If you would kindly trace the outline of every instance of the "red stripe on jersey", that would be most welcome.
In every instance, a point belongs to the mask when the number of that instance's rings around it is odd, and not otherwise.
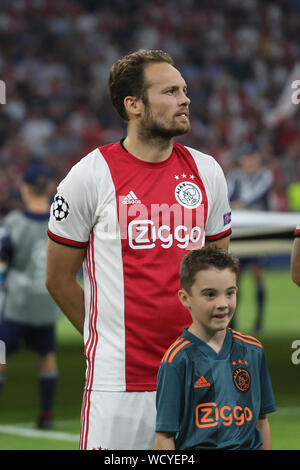
[[[300,237],[300,229],[296,229],[294,233],[295,237]]]
[[[81,418],[80,439],[80,450],[85,450],[86,448],[89,423],[90,394],[90,389],[89,391],[88,385],[90,381],[90,374],[91,370],[90,365],[87,367],[86,384],[86,388],[83,399]],[[87,349],[90,345],[92,337],[91,330],[91,319],[94,308],[94,284],[92,278],[91,261],[90,257],[91,251],[91,247],[89,246],[86,257],[87,272],[88,272],[90,287],[90,299],[89,322],[89,336],[86,344],[84,350],[85,356],[87,356]]]
[[[88,421],[88,416],[86,416],[86,409],[88,397],[86,396],[91,393],[89,392],[91,391],[85,391],[84,393],[81,414],[80,436],[79,449],[82,450],[86,450],[85,446],[84,448],[84,441],[86,446],[86,442],[85,436],[87,435],[86,424]],[[88,424],[87,427],[88,429]]]
[[[48,231],[48,235],[53,241],[66,245],[80,248],[84,248],[87,247],[89,242],[80,242],[73,240],[72,240],[56,235],[49,230]]]
[[[222,238],[224,238],[228,236],[233,232],[231,231],[233,230],[229,229],[225,231],[215,235],[207,236],[206,235],[206,240],[209,241],[213,241],[218,240]]]
[[[95,356],[98,340],[98,335],[96,327],[98,314],[97,303],[97,287],[95,273],[94,244],[94,234],[92,230],[90,240],[90,242],[86,258],[87,270],[89,278],[91,294],[89,316],[89,335],[84,349],[87,362],[87,374],[82,415],[81,432],[81,449],[86,449],[87,443],[89,423],[90,399],[90,395],[93,382],[95,361]]]

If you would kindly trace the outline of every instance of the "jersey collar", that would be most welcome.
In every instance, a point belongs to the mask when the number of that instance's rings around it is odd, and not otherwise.
[[[197,345],[197,347],[201,349],[203,353],[210,357],[214,359],[220,360],[226,358],[230,352],[232,340],[232,336],[231,331],[227,328],[225,339],[221,349],[218,354],[205,342],[188,331],[187,327],[183,332],[183,337],[193,343]]]

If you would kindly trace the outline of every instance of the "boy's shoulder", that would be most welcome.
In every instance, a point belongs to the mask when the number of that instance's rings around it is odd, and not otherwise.
[[[185,354],[187,350],[191,347],[192,343],[182,335],[174,341],[165,353],[162,359],[161,364],[178,364],[183,357],[185,357]]]
[[[254,337],[237,331],[230,328],[228,329],[231,331],[232,337],[232,341],[240,344],[246,346],[251,349],[255,349],[263,351],[263,345],[258,339]]]

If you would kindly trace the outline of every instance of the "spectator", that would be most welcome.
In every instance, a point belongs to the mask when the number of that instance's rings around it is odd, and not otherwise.
[[[287,210],[286,195],[293,171],[295,147],[299,133],[299,110],[283,121],[274,122],[273,127],[266,126],[268,113],[275,108],[283,87],[299,58],[298,32],[300,25],[300,13],[298,2],[277,0],[261,3],[258,10],[256,0],[244,2],[226,0],[221,4],[215,0],[201,6],[194,0],[178,0],[176,4],[157,0],[151,3],[135,1],[123,2],[116,0],[98,2],[83,0],[69,0],[65,2],[42,0],[38,2],[0,2],[0,38],[2,46],[0,57],[0,76],[7,88],[6,104],[1,107],[0,132],[0,180],[6,180],[0,203],[0,218],[10,210],[10,196],[15,190],[14,179],[6,179],[7,165],[12,173],[23,169],[26,164],[18,150],[26,146],[30,155],[38,153],[45,161],[59,162],[57,169],[59,180],[88,148],[114,141],[123,135],[122,125],[116,121],[112,107],[108,101],[106,84],[110,67],[117,58],[140,46],[164,49],[173,55],[179,68],[190,84],[189,92],[192,103],[192,132],[187,140],[182,136],[182,143],[187,143],[215,156],[226,172],[231,166],[232,149],[253,138],[270,148],[269,168],[276,170],[276,182],[280,185],[274,188],[273,209]],[[51,147],[58,134],[59,145],[67,143],[61,140],[62,122],[69,124],[69,139],[74,138],[74,148],[70,145],[66,154]],[[18,148],[9,144],[12,138],[18,142]],[[42,109],[36,112],[35,104],[42,102]],[[77,144],[85,147],[78,152]]]
[[[259,148],[254,144],[246,144],[240,151],[239,167],[228,175],[229,198],[232,209],[266,211],[270,209],[270,196],[272,185],[272,175],[271,171],[263,166],[262,157]],[[263,318],[265,310],[266,290],[263,278],[264,276],[264,261],[262,257],[242,257],[240,261],[241,267],[241,272],[250,265],[256,288],[256,319],[254,328],[257,335],[262,331]]]

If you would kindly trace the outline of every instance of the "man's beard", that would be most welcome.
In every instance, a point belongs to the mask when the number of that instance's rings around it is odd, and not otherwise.
[[[149,105],[145,105],[145,115],[143,119],[140,124],[138,132],[139,136],[142,140],[158,140],[168,142],[174,137],[186,134],[190,129],[190,123],[186,126],[181,126],[174,124],[167,125],[154,119]]]

